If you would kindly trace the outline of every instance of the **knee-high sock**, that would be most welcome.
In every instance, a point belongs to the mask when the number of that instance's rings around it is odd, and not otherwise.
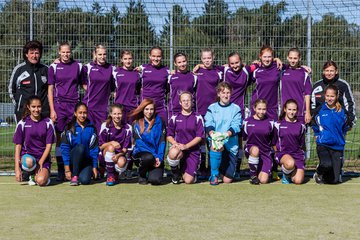
[[[250,171],[250,177],[257,176],[258,167],[259,161],[259,157],[257,157],[249,156],[248,162]]]
[[[108,176],[110,176],[114,177],[115,169],[115,164],[112,159],[112,157],[116,154],[112,152],[106,152],[104,157],[105,161],[106,169]]]
[[[221,163],[222,157],[222,152],[217,152],[210,150],[210,157],[211,175],[219,176],[219,168]]]

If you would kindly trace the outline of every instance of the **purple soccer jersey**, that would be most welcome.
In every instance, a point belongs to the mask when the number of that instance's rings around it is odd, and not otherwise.
[[[71,61],[68,63],[55,63],[51,64],[48,70],[48,85],[54,85],[54,102],[64,102],[62,101],[69,102],[79,102],[79,86],[82,82],[81,76],[82,64],[76,61]]]
[[[278,95],[280,75],[280,71],[277,67],[276,61],[274,62],[268,67],[261,66],[253,72],[253,76],[252,81],[255,82],[255,87],[252,94],[251,101],[251,112],[253,116],[254,112],[253,108],[254,104],[257,99],[263,99],[267,101],[267,114],[271,119],[278,120]]]
[[[256,119],[252,116],[244,120],[243,125],[243,138],[245,142],[246,140],[246,145],[253,145],[257,146],[262,153],[270,154],[271,152],[271,146],[272,148],[274,142],[273,138],[274,134],[274,121],[270,120],[267,116],[265,119],[259,120]]]
[[[170,75],[168,80],[169,90],[170,88],[169,114],[174,115],[181,112],[181,107],[179,103],[179,97],[182,92],[186,91],[190,92],[193,96],[193,100],[194,98],[195,90],[197,82],[197,77],[189,71],[184,73],[180,72],[175,73],[174,75]],[[194,101],[193,104],[193,110],[194,108]]]
[[[306,128],[304,124],[298,121],[294,122],[287,122],[286,120],[282,120],[276,123],[275,122],[274,140],[276,144],[277,151],[286,153],[287,154],[296,154],[298,153],[303,154],[303,150],[305,138]]]
[[[131,147],[132,141],[131,143],[132,135],[132,129],[131,125],[128,124],[122,125],[120,129],[118,129],[115,127],[113,122],[111,121],[107,126],[106,122],[102,123],[100,132],[99,137],[99,146],[103,145],[103,144],[111,141],[115,141],[119,143],[120,145],[120,149],[116,149],[117,152],[119,152],[124,148],[130,149]]]
[[[115,80],[116,93],[116,97],[114,102],[122,105],[125,106],[135,109],[138,105],[139,100],[138,97],[140,90],[140,86],[141,82],[140,79],[140,75],[137,71],[124,69],[123,67],[119,67],[114,71],[113,75]]]
[[[82,83],[87,85],[87,90],[84,96],[83,102],[86,103],[90,110],[94,110],[107,111],[109,99],[112,89],[114,82],[112,73],[116,69],[111,64],[99,65],[94,62],[84,65],[82,72]]]
[[[200,68],[197,73],[198,83],[197,82],[196,100],[196,104],[197,112],[203,116],[205,116],[207,109],[212,103],[216,102],[216,98],[217,94],[216,92],[216,88],[219,82],[222,81],[223,73],[221,70],[222,68],[218,66],[217,68],[216,66],[211,69],[208,69]]]
[[[13,143],[17,145],[19,144],[22,145],[21,155],[28,154],[34,157],[38,162],[45,151],[47,144],[52,144],[56,142],[55,135],[55,131],[53,123],[49,118],[44,118],[37,122],[32,120],[29,115],[17,124],[13,138]],[[47,161],[51,161],[49,156]]]
[[[245,97],[247,88],[251,82],[249,78],[250,78],[251,70],[251,66],[243,66],[242,69],[237,72],[234,71],[230,68],[225,68],[224,79],[224,81],[229,83],[233,88],[230,101],[238,105],[241,109],[242,116],[245,116],[244,107]]]
[[[311,79],[309,75],[304,68],[299,68],[295,69],[288,66],[283,72],[281,76],[280,84],[281,100],[281,107],[288,99],[293,99],[297,102],[298,106],[298,112],[296,116],[301,117],[305,116],[306,105],[305,104],[305,95],[311,95],[312,88]]]
[[[166,95],[166,88],[167,80],[169,75],[169,71],[168,67],[164,66],[156,67],[150,64],[143,64],[142,67],[142,84],[141,99],[147,98],[151,98],[155,101],[156,105],[156,109],[166,109],[166,105],[165,101]]]
[[[174,115],[170,118],[169,123],[167,129],[167,135],[174,137],[175,141],[182,144],[186,144],[193,140],[195,137],[199,137],[203,138],[205,137],[204,128],[204,122],[202,116],[193,112],[191,114],[186,116],[181,113]],[[200,148],[200,144],[190,149],[191,150],[197,150]]]

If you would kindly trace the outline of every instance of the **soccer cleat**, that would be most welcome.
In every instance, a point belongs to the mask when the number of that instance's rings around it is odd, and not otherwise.
[[[275,181],[279,181],[280,179],[280,177],[279,177],[277,172],[276,171],[272,171],[272,180]]]
[[[317,184],[324,184],[323,178],[322,175],[321,175],[316,172],[315,172],[313,176],[313,178]]]
[[[175,175],[173,175],[171,181],[172,179],[172,183],[175,184],[180,184],[180,182],[181,178],[179,176]]]
[[[37,183],[35,181],[35,176],[34,175],[30,175],[29,178],[28,185],[33,186],[37,185]]]
[[[132,179],[132,170],[126,170],[125,175],[127,180],[128,179]]]
[[[115,184],[115,178],[112,176],[108,176],[110,177],[107,177],[106,185],[109,186],[114,186]]]
[[[78,186],[79,185],[78,176],[74,176],[71,178],[70,185],[71,186]]]
[[[142,185],[144,185],[148,184],[148,182],[146,178],[140,177],[139,178],[138,183]]]
[[[249,180],[251,184],[255,185],[259,185],[260,183],[260,181],[257,176],[251,176],[250,180]]]
[[[282,184],[289,184],[293,182],[291,180],[290,177],[283,173],[282,176]]]
[[[209,179],[210,185],[214,186],[219,185],[219,181],[217,176],[216,175],[212,175]]]

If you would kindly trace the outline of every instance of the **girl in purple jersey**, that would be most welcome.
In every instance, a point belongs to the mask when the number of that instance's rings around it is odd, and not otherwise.
[[[301,184],[304,180],[305,163],[304,144],[304,139],[306,131],[306,127],[302,122],[297,119],[298,106],[296,100],[290,99],[285,102],[283,109],[278,121],[275,125],[274,142],[276,142],[276,151],[275,156],[276,160],[281,167],[283,173],[282,178],[282,184],[288,184],[292,182],[296,184]]]
[[[281,75],[280,82],[280,92],[281,106],[289,99],[293,99],[298,103],[298,108],[297,119],[307,124],[311,122],[310,103],[310,97],[312,89],[310,75],[307,73],[311,70],[308,67],[300,65],[301,59],[301,54],[298,48],[291,48],[288,52],[287,59],[289,63],[284,69]]]
[[[24,107],[24,112],[22,120],[18,123],[13,137],[13,141],[15,145],[15,172],[16,180],[20,182],[22,181],[22,172],[26,172],[31,175],[34,173],[35,177],[30,177],[29,185],[33,185],[37,184],[40,186],[44,186],[50,184],[50,176],[51,158],[50,153],[52,145],[55,141],[55,130],[52,121],[48,118],[42,118],[41,115],[42,104],[40,98],[36,96],[29,97],[25,106]]]
[[[138,105],[141,86],[141,81],[140,74],[135,70],[133,65],[134,57],[132,52],[128,50],[123,50],[120,54],[120,65],[113,74],[114,75],[116,91],[115,92],[115,98],[114,102],[123,105],[122,116],[122,121],[131,125],[133,120],[128,117],[131,111],[135,109]],[[130,157],[128,159],[127,170],[125,174],[126,177],[131,178],[132,170],[133,166],[133,162]],[[129,157],[132,152],[128,152]]]
[[[168,85],[170,90],[169,109],[170,116],[181,112],[182,108],[179,99],[180,94],[185,91],[189,92],[194,96],[196,90],[197,78],[193,73],[188,70],[188,60],[186,54],[180,52],[175,54],[174,59],[174,65],[176,66],[177,70],[175,74],[169,76]],[[194,109],[195,104],[192,104],[192,108]]]
[[[150,98],[154,100],[156,105],[156,112],[167,125],[168,117],[167,108],[166,104],[167,84],[167,80],[170,73],[168,67],[162,65],[163,51],[161,47],[155,46],[150,49],[149,53],[149,57],[150,63],[141,65],[140,69],[141,71],[142,86],[141,95],[142,101],[146,98]]]
[[[140,92],[141,84],[140,74],[136,71],[134,69],[133,63],[134,59],[132,51],[127,50],[123,50],[120,54],[120,66],[115,70],[114,75],[116,91],[115,92],[115,98],[114,103],[120,104],[123,106],[122,115],[122,122],[130,124],[132,123],[132,119],[128,118],[129,113],[137,107],[139,102],[139,96]]]
[[[110,106],[108,119],[102,124],[99,136],[99,145],[105,159],[107,175],[106,186],[113,186],[116,182],[116,177],[115,173],[117,170],[120,174],[125,171],[127,162],[126,155],[128,148],[131,148],[131,135],[132,133],[130,125],[122,123],[123,111],[122,105],[118,104],[114,104]]]
[[[110,95],[114,87],[113,71],[115,70],[115,67],[107,62],[107,48],[101,45],[97,45],[93,53],[93,61],[85,65],[82,70],[82,81],[85,91],[83,102],[89,107],[88,116],[89,120],[93,123],[98,132],[102,123],[107,117],[107,110],[109,102]]]
[[[273,161],[271,156],[272,152],[274,130],[274,121],[268,118],[267,113],[267,102],[263,99],[259,99],[255,101],[253,108],[255,114],[245,119],[243,126],[243,139],[246,143],[244,148],[245,154],[248,159],[249,166],[250,172],[250,183],[256,185],[261,183],[263,184],[268,183]]]
[[[56,134],[56,146],[55,153],[58,169],[57,181],[64,181],[65,177],[63,161],[61,157],[60,144],[60,135],[66,125],[71,119],[73,115],[73,110],[76,104],[79,100],[79,93],[78,89],[81,82],[81,74],[82,64],[76,61],[71,58],[72,53],[70,44],[68,42],[64,42],[59,45],[58,51],[59,57],[53,64],[51,64],[48,70],[48,98],[50,109],[50,117],[55,124]]]
[[[186,91],[181,93],[179,99],[182,111],[172,116],[169,121],[167,134],[168,134],[167,138],[168,142],[172,145],[169,150],[167,159],[173,173],[172,182],[176,184],[180,183],[181,175],[185,183],[190,184],[196,182],[196,174],[200,160],[200,143],[205,136],[203,119],[201,115],[197,114],[192,111],[192,93]]]

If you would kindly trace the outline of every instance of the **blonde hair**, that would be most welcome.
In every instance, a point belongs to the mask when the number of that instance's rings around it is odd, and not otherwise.
[[[93,61],[96,61],[96,53],[98,49],[104,49],[106,52],[107,48],[106,47],[100,44],[99,44],[97,45],[96,45],[94,50],[93,51]]]

